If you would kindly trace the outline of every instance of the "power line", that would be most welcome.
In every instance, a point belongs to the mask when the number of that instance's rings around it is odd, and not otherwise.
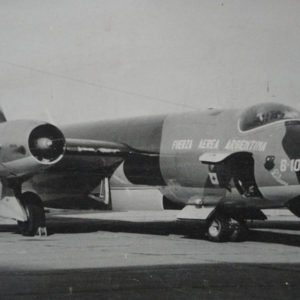
[[[38,69],[20,64],[18,64],[6,61],[0,60],[0,63],[8,65],[15,67],[24,69],[39,73],[50,76],[70,81],[75,82],[86,85],[99,88],[104,89],[123,94],[140,97],[149,100],[153,100],[159,102],[164,103],[175,106],[182,107],[190,109],[197,109],[195,107],[170,101],[165,99],[159,98],[138,93],[108,86],[92,82],[85,80],[75,78],[59,74],[43,70]]]

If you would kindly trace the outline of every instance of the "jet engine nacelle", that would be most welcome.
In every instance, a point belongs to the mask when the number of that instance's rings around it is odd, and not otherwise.
[[[0,124],[0,176],[8,178],[13,177],[19,177],[35,173],[56,163],[62,158],[65,150],[65,140],[64,136],[58,128],[50,124],[39,121],[18,120],[14,121],[9,121]]]

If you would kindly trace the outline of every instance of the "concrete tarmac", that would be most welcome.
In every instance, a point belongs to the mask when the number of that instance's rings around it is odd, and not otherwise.
[[[86,213],[82,214],[74,213],[66,215],[62,212],[52,211],[48,218],[49,237],[41,237],[25,238],[16,233],[16,226],[10,222],[3,222],[0,226],[0,299],[96,299],[151,299],[155,297],[169,299],[248,299],[295,299],[299,297],[300,287],[300,222],[292,216],[278,216],[267,222],[253,222],[248,240],[244,242],[218,244],[207,241],[203,235],[203,227],[175,221],[176,212]]]

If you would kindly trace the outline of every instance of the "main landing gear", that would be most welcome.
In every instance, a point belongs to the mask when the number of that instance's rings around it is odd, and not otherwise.
[[[24,236],[33,236],[37,235],[42,236],[47,236],[47,231],[45,223],[45,214],[41,199],[37,194],[30,192],[25,192],[18,197],[24,209],[27,216],[27,221],[18,221],[18,228],[20,233]]]
[[[207,235],[209,240],[216,242],[223,242],[230,241],[234,242],[241,241],[245,239],[248,233],[248,229],[245,220],[237,220],[225,215],[221,214],[216,214],[211,217],[208,221]]]

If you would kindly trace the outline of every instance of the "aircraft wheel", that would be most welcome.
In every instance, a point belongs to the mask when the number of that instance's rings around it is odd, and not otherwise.
[[[18,226],[20,233],[24,236],[34,236],[37,232],[39,228],[44,228],[45,226],[45,214],[42,202],[39,196],[31,192],[25,192],[21,197],[21,202],[23,203],[26,214],[27,214],[28,220],[24,222],[20,221],[18,221]]]
[[[208,236],[208,239],[215,242],[224,242],[228,240],[230,231],[229,230],[230,228],[229,219],[225,217],[221,216],[215,216],[209,223],[207,232]]]
[[[249,231],[245,221],[243,220],[235,221],[234,219],[234,223],[230,226],[232,227],[231,232],[229,236],[229,240],[233,242],[237,242],[244,241],[246,238],[248,234],[248,230]]]

